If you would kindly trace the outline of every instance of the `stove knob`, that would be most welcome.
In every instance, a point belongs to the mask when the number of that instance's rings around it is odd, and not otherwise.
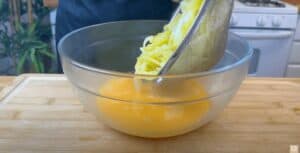
[[[237,25],[238,24],[238,20],[236,16],[232,16],[230,21],[230,25],[233,26]]]
[[[262,27],[264,27],[266,25],[266,21],[264,17],[259,17],[256,22],[256,25]]]
[[[280,27],[281,26],[281,22],[280,18],[276,17],[274,17],[272,21],[273,28],[274,27]]]

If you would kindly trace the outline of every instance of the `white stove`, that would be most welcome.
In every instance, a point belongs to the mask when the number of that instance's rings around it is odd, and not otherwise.
[[[244,38],[249,42],[254,51],[254,54],[250,68],[249,74],[253,76],[274,77],[281,77],[285,76],[290,50],[291,48],[295,30],[297,25],[297,19],[298,13],[297,7],[291,5],[281,1],[263,0],[266,1],[262,3],[261,0],[236,0],[230,24],[231,24],[231,31]]]
[[[282,1],[269,1],[272,3],[267,3],[251,2],[251,3],[246,0],[243,0],[246,2],[244,2],[240,0],[236,0],[235,3],[235,8],[234,12],[243,13],[254,13],[252,12],[259,13],[268,13],[275,14],[273,13],[282,14],[294,14],[297,10],[296,6],[295,8],[294,6]]]
[[[286,3],[282,2],[276,2],[283,5],[278,7],[274,6],[263,6],[247,5],[247,3],[243,3],[237,0],[236,0],[234,6],[233,14],[231,22],[231,26],[234,27],[244,27],[248,28],[250,27],[255,28],[259,27],[260,28],[289,28],[293,29],[296,27],[297,23],[297,9],[296,7]]]

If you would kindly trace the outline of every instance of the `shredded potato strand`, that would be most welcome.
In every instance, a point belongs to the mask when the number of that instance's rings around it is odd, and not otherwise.
[[[145,39],[143,45],[140,49],[142,53],[138,58],[135,67],[135,74],[152,75],[157,75],[161,69],[176,50],[187,34],[192,25],[196,18],[198,12],[199,12],[204,0],[183,0],[180,4],[181,11],[164,27],[164,31],[155,35],[156,36],[150,36]]]

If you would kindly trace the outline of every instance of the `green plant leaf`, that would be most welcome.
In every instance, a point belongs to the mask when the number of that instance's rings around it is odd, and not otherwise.
[[[36,28],[37,23],[35,23],[31,24],[28,28],[28,33],[34,33],[34,32]]]
[[[29,37],[30,36],[34,36],[35,35],[36,27],[36,23],[33,23],[33,24],[29,26],[27,32]]]
[[[33,47],[38,49],[47,48],[48,46],[49,45],[41,41],[34,41],[36,40],[32,41],[32,39],[29,43],[31,44],[29,45],[35,46]]]
[[[25,32],[25,31],[22,25],[20,24],[22,23],[16,22],[16,26],[15,24],[16,28],[18,34],[19,31],[20,34],[24,34]]]
[[[29,52],[25,52],[25,54],[23,56],[22,55],[18,61],[17,66],[16,70],[17,68],[17,73],[19,74],[23,72],[22,70],[23,70],[25,62],[29,54]]]
[[[47,50],[47,49],[42,50],[41,48],[40,50],[37,51],[41,53],[41,54],[46,56],[52,59],[55,59],[55,55]]]
[[[38,61],[40,72],[40,73],[44,73],[45,71],[45,67],[43,62],[40,57],[38,57],[39,61],[38,59],[39,63]]]
[[[39,63],[38,62],[35,54],[36,52],[37,51],[33,48],[29,51],[31,51],[30,56],[31,61],[34,67],[35,71],[36,72],[40,73]]]

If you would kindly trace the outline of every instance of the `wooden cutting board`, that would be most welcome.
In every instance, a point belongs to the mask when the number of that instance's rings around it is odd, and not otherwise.
[[[229,153],[239,152],[242,153],[264,153],[268,152],[277,153],[289,153],[290,147],[293,144],[292,150],[296,148],[296,145],[300,145],[300,79],[249,79],[244,82],[238,94],[232,101],[219,118],[196,131],[183,136],[164,139],[158,139],[154,140],[132,137],[117,132],[96,121],[95,117],[85,111],[80,103],[73,93],[69,83],[64,76],[58,75],[24,75],[16,78],[14,83],[6,88],[1,92],[0,117],[0,152],[3,153],[197,153],[201,152],[206,153],[216,153],[220,152]]]

